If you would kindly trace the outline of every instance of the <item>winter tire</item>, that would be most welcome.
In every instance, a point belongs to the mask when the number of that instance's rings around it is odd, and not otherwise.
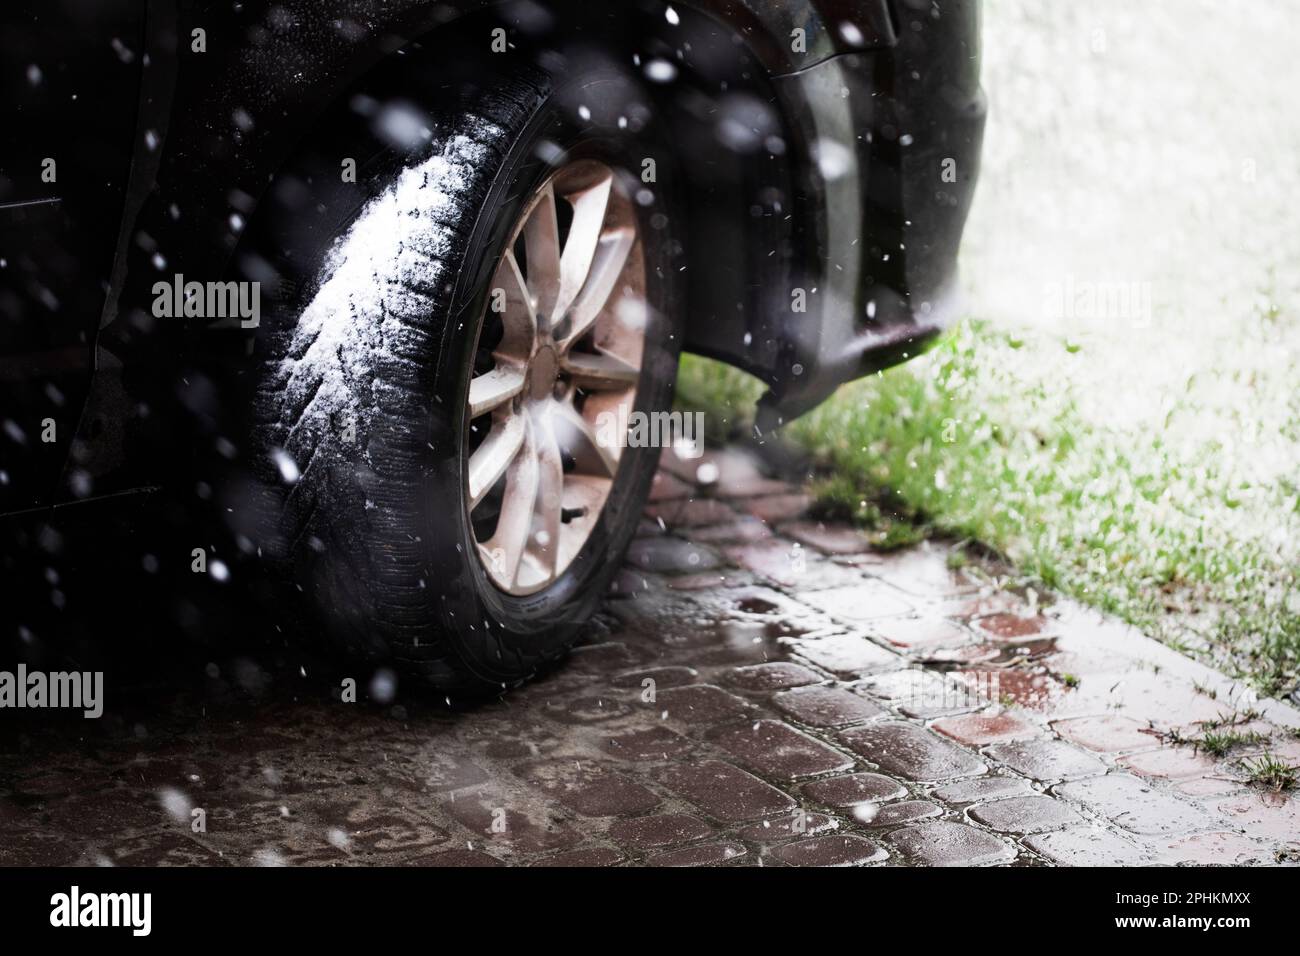
[[[361,172],[356,187],[324,186],[324,175],[297,175],[294,206],[313,228],[282,215],[270,233],[298,235],[296,251],[278,241],[277,262],[291,276],[261,338],[255,436],[275,491],[261,543],[319,615],[325,633],[350,652],[394,664],[440,689],[479,690],[516,683],[567,648],[604,594],[640,517],[659,451],[609,440],[611,423],[670,408],[679,347],[672,216],[661,187],[668,177],[653,106],[615,72],[596,69],[563,81],[527,64],[487,81],[436,88],[419,72],[404,82],[419,111],[373,120],[374,140],[347,145]],[[427,119],[416,154],[392,130],[413,116]],[[646,156],[659,156],[657,185],[642,184],[640,172]]]

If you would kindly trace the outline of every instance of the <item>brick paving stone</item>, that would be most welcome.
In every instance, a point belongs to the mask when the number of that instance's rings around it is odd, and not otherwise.
[[[725,679],[728,684],[749,691],[767,691],[820,683],[824,678],[807,668],[791,662],[771,662],[736,668],[730,672]]]
[[[806,512],[812,501],[811,495],[801,492],[766,495],[758,497],[749,497],[738,503],[749,513],[770,524],[800,517]]]
[[[1215,822],[1214,818],[1198,807],[1156,789],[1136,777],[1119,773],[1111,773],[1102,777],[1095,777],[1061,785],[1054,789],[1057,794],[1080,803],[1131,833],[1150,835],[1177,834],[1207,828]]]
[[[860,530],[848,526],[827,524],[823,522],[799,521],[780,525],[778,530],[784,536],[793,538],[803,544],[829,554],[843,555],[869,551],[871,547],[870,538]]]
[[[634,849],[646,850],[695,841],[712,835],[712,828],[696,818],[685,814],[661,814],[617,821],[609,827],[608,837],[616,842]]]
[[[706,452],[703,456],[690,458],[680,455],[675,447],[669,446],[662,451],[659,462],[659,470],[667,472],[693,486],[701,483],[699,477],[702,470],[712,469],[717,477],[722,475],[722,464],[727,466],[727,474],[737,471],[744,473],[758,473],[749,455],[733,449]]]
[[[689,497],[694,491],[694,487],[667,471],[659,470],[654,475],[648,500],[653,503]]]
[[[663,535],[667,533],[666,528],[659,522],[642,517],[639,521],[637,527],[634,538],[651,538]]]
[[[959,805],[1008,796],[1030,795],[1032,791],[1027,781],[1017,777],[999,776],[987,776],[959,782],[933,790],[931,795],[948,803]]]
[[[417,865],[431,867],[497,867],[505,865],[500,860],[483,852],[463,848],[442,851],[423,856],[413,862]]]
[[[931,866],[978,866],[1009,862],[1015,857],[1015,851],[994,836],[964,824],[942,821],[915,824],[892,832],[885,838],[915,863]]]
[[[758,480],[766,480],[761,463],[751,451],[735,448],[725,448],[707,451],[701,456],[694,458],[681,457],[673,447],[664,451],[661,457],[661,466],[689,483],[709,486],[716,494],[727,495],[742,493],[749,483]]]
[[[874,808],[874,812],[868,820],[859,817],[860,821],[869,826],[876,827],[894,826],[937,817],[943,813],[943,808],[929,801],[921,800],[907,800]]]
[[[976,593],[957,596],[930,602],[928,606],[932,612],[951,619],[969,621],[992,614],[1023,612],[1028,606],[1023,598],[1009,591],[987,587]]]
[[[962,626],[946,619],[935,617],[896,617],[874,623],[872,627],[887,643],[904,651],[916,654],[928,654],[940,648],[951,648],[971,644],[974,640],[973,634]]]
[[[1152,779],[1188,780],[1213,774],[1217,769],[1218,765],[1216,760],[1202,753],[1198,753],[1190,746],[1165,748],[1137,753],[1120,758],[1117,762],[1120,766],[1140,776]]]
[[[1014,659],[1020,662],[1042,663],[1055,673],[1078,675],[1087,671],[1076,671],[1077,662],[1073,655],[1057,653],[1060,636],[1034,636],[1015,641],[999,642],[985,642],[982,646],[996,650],[998,660],[1005,661]]]
[[[397,809],[373,810],[353,808],[340,823],[342,829],[347,833],[354,856],[383,860],[393,857],[399,851],[431,849],[447,841],[449,835],[443,828],[408,820]],[[0,849],[0,864],[5,859]]]
[[[721,628],[714,634],[713,646],[699,650],[692,658],[693,662],[703,667],[736,667],[766,662],[785,656],[785,651],[779,642],[780,638],[765,628],[748,626],[748,621],[746,625],[735,624]]]
[[[769,855],[790,866],[844,867],[863,865],[882,861],[888,857],[887,851],[871,841],[852,835],[830,835],[805,838],[783,845],[771,851]]]
[[[583,816],[596,817],[641,813],[654,809],[661,801],[654,793],[622,774],[589,762],[580,762],[572,760],[552,760],[530,764],[515,770],[524,778],[547,794]]]
[[[873,672],[897,668],[905,663],[903,658],[874,644],[862,636],[845,634],[798,640],[792,643],[792,650],[801,657],[841,677],[854,678]]]
[[[998,640],[1013,641],[1046,633],[1050,629],[1052,621],[1041,615],[1023,615],[1015,613],[996,613],[975,619],[972,623],[975,628]]]
[[[668,589],[674,591],[704,591],[753,582],[753,577],[744,572],[734,572],[724,569],[689,575],[678,575],[667,578],[665,584]]]
[[[570,851],[541,859],[530,865],[537,867],[568,868],[589,868],[615,866],[625,858],[618,852],[609,848],[593,848]]]
[[[963,744],[976,748],[990,744],[1026,739],[1041,735],[1042,731],[1037,727],[1009,712],[994,714],[973,714],[940,719],[931,725],[934,730]]]
[[[633,541],[627,553],[627,561],[641,570],[662,573],[692,573],[715,569],[721,562],[716,553],[706,547],[671,536],[652,538],[639,538]]]
[[[582,696],[574,698],[552,700],[543,705],[543,714],[562,723],[575,725],[599,723],[626,716],[632,709],[625,699],[626,695]]]
[[[778,538],[772,538],[722,547],[724,552],[730,561],[783,587],[798,589],[801,593],[829,587],[851,585],[860,579],[856,573],[811,554],[800,545]]]
[[[839,739],[851,750],[886,771],[917,782],[936,782],[981,774],[987,769],[984,762],[968,752],[915,724],[893,721],[868,725],[840,732]]]
[[[865,552],[854,554],[841,554],[833,555],[832,559],[835,563],[860,570],[869,572],[871,568],[883,563],[884,559],[880,552]]]
[[[667,666],[635,670],[616,676],[611,683],[616,687],[625,688],[642,688],[644,680],[649,679],[654,681],[656,689],[677,687],[690,684],[698,678],[698,672],[694,668],[683,666]]]
[[[605,750],[613,756],[626,760],[659,760],[679,756],[691,749],[690,741],[663,727],[653,727],[648,729],[629,732],[606,739]]]
[[[970,687],[972,694],[1010,704],[1026,710],[1053,716],[1063,716],[1068,710],[1062,706],[1067,695],[1073,693],[1058,676],[1041,669],[974,669],[958,672],[959,679]]]
[[[1063,738],[1094,752],[1111,754],[1155,747],[1159,744],[1155,736],[1145,731],[1146,725],[1132,718],[1115,715],[1082,717],[1056,721],[1052,726]]]
[[[980,643],[954,647],[940,647],[927,650],[924,654],[915,654],[911,656],[920,658],[919,662],[929,666],[965,665],[974,666],[995,661],[1004,656],[1004,649],[998,645],[989,643]]]
[[[1068,829],[1031,836],[1023,841],[1026,846],[1057,864],[1073,866],[1133,866],[1149,862],[1143,850],[1129,840],[1101,827],[1074,827]]]
[[[613,668],[626,668],[636,663],[626,645],[622,642],[613,641],[601,643],[581,645],[572,649],[569,659],[571,668],[590,673],[604,673]]]
[[[700,666],[741,666],[783,659],[788,656],[782,640],[788,636],[788,628],[783,622],[744,619],[721,623],[716,626],[688,626],[676,636],[680,644],[700,648],[690,660]]]
[[[853,761],[818,740],[779,721],[762,720],[718,729],[709,735],[712,742],[734,755],[741,763],[767,776],[785,780],[846,770],[853,766]]]
[[[906,795],[908,791],[902,784],[888,777],[873,773],[858,773],[811,782],[803,788],[804,795],[820,804],[838,808],[849,807],[863,803],[883,803]]]
[[[932,598],[947,598],[971,592],[978,588],[978,584],[966,571],[948,567],[948,550],[923,544],[915,548],[889,554],[881,564],[871,570],[871,574],[913,595]]]
[[[827,618],[814,612],[805,602],[795,599],[776,589],[762,585],[734,589],[726,594],[727,605],[751,618],[774,619],[799,623],[798,630],[802,633],[825,630],[831,627],[832,622]]]
[[[645,514],[653,520],[662,520],[669,529],[683,528],[687,529],[704,526],[726,524],[735,521],[739,516],[734,510],[722,502],[712,498],[690,497],[656,503],[647,507]]]
[[[734,478],[724,486],[718,487],[715,492],[720,496],[732,500],[795,494],[800,492],[799,486],[774,478],[770,478],[757,474]]]
[[[769,478],[758,475],[734,478],[725,486],[718,488],[716,493],[728,499],[740,499],[792,495],[800,492],[800,487],[779,479]]]
[[[651,583],[648,577],[644,573],[628,567],[622,567],[611,582],[607,593],[610,598],[617,599],[624,599],[647,594],[651,591]]]
[[[697,764],[672,766],[660,771],[659,778],[662,783],[715,819],[727,823],[747,822],[789,811],[796,805],[794,800],[784,793],[741,769],[719,761],[705,761]]]
[[[1300,728],[1296,728],[1294,735],[1289,739],[1274,740],[1263,748],[1280,760],[1293,764],[1300,764]],[[1243,733],[1253,728],[1258,727],[1261,733],[1268,735],[1277,730],[1264,724],[1251,724],[1238,728]]]
[[[1210,776],[1190,779],[1176,782],[1174,786],[1175,790],[1186,795],[1196,797],[1236,795],[1244,789],[1241,782],[1224,777],[1216,777]]]
[[[754,710],[747,702],[713,685],[704,684],[665,690],[659,693],[654,707],[668,714],[668,719],[696,726],[704,726],[747,716]]]
[[[441,807],[462,825],[475,834],[479,842],[488,845],[507,847],[518,853],[527,854],[569,848],[581,841],[582,837],[566,826],[541,819],[540,809],[530,806],[524,809],[525,801],[500,795],[486,797],[472,796],[444,802]],[[502,826],[503,830],[498,832],[493,828]]]
[[[1300,797],[1282,794],[1252,792],[1218,803],[1215,809],[1233,828],[1242,828],[1254,835],[1300,847]]]
[[[1161,728],[1180,726],[1188,733],[1201,730],[1195,722],[1217,719],[1225,707],[1202,694],[1196,693],[1191,679],[1179,677],[1165,669],[1158,673],[1133,667],[1133,662],[1111,661],[1111,664],[1128,664],[1130,669],[1082,677],[1081,683],[1067,693],[1054,695],[1038,706],[1051,720],[1104,713],[1115,713],[1143,723],[1150,722]]]
[[[1061,828],[1070,824],[1082,822],[1082,818],[1073,810],[1062,802],[1051,797],[1035,795],[1002,799],[976,805],[968,811],[971,818],[996,830],[1014,834],[1032,834]]]
[[[871,622],[910,614],[914,608],[903,594],[885,585],[864,580],[861,584],[815,591],[801,596],[805,602],[835,617],[850,623]]]
[[[745,856],[747,852],[743,846],[733,843],[718,843],[667,851],[650,857],[646,862],[649,866],[670,867],[686,867],[713,866],[727,863]]]
[[[772,698],[773,704],[796,721],[814,727],[840,727],[870,719],[886,712],[881,707],[861,696],[840,688],[818,686],[780,692]]]
[[[1064,742],[1051,739],[1038,739],[997,744],[987,749],[986,755],[1020,773],[1040,781],[1051,781],[1080,778],[1104,773],[1107,769],[1104,763],[1091,754]]]
[[[724,544],[759,541],[772,538],[773,533],[770,527],[758,518],[746,515],[730,523],[691,529],[685,534],[691,541],[705,544]]]
[[[906,716],[921,719],[928,719],[985,708],[989,703],[972,688],[941,673],[913,668],[869,676],[860,686],[873,696],[892,703]]]
[[[1222,866],[1271,865],[1274,861],[1269,850],[1241,834],[1229,832],[1215,832],[1191,835],[1168,841],[1161,841],[1156,844],[1155,853],[1158,862],[1175,865],[1186,864],[1201,866],[1218,865]]]
[[[688,649],[697,649],[705,653],[726,648],[748,648],[761,645],[764,652],[780,654],[781,648],[777,638],[782,634],[779,622],[748,619],[729,620],[724,618],[712,620],[700,620],[689,623],[675,621],[673,626],[656,635],[663,646],[670,649],[672,659],[691,663],[698,666],[698,661],[679,652]]]
[[[748,825],[735,833],[739,839],[755,843],[767,843],[783,841],[790,838],[811,836],[834,831],[839,828],[839,821],[829,816],[818,813],[807,813],[798,808],[789,814]]]

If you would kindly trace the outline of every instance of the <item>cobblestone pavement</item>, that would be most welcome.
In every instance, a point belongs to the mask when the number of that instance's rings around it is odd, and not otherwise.
[[[587,641],[560,667],[497,702],[457,712],[405,691],[387,706],[340,703],[325,694],[272,693],[252,704],[227,690],[263,679],[250,662],[230,677],[210,675],[204,692],[182,691],[165,709],[106,739],[26,738],[24,751],[0,756],[0,864],[59,863],[171,864],[718,865],[1264,864],[1300,861],[1300,799],[1264,793],[1247,783],[1240,760],[1265,751],[1300,763],[1300,713],[1276,702],[1250,703],[1228,679],[1084,608],[1000,589],[996,564],[957,565],[942,542],[888,554],[874,552],[859,531],[808,521],[801,489],[764,476],[743,453],[729,452],[695,461],[667,460],[627,566]],[[1227,720],[1247,742],[1220,758],[1176,741]]]

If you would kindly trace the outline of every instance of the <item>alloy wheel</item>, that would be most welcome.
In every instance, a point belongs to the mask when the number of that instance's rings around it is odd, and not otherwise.
[[[634,403],[644,353],[646,318],[644,258],[634,204],[610,166],[584,159],[564,166],[535,191],[529,200],[494,274],[469,391],[465,493],[479,558],[496,588],[516,596],[532,595],[554,582],[575,559],[595,527],[617,477],[624,429]]]

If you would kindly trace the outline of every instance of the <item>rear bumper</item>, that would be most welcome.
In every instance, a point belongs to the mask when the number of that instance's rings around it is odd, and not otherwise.
[[[941,18],[915,12],[906,3],[896,46],[888,50],[840,56],[779,81],[787,100],[807,105],[797,116],[797,132],[810,166],[802,190],[799,246],[806,250],[804,260],[792,269],[796,287],[805,290],[806,313],[792,309],[792,292],[776,289],[766,305],[770,315],[778,315],[783,355],[760,409],[760,427],[773,427],[810,409],[843,383],[901,362],[921,351],[957,318],[961,309],[956,256],[977,179],[986,107],[978,79],[979,8],[974,0],[944,4]]]

